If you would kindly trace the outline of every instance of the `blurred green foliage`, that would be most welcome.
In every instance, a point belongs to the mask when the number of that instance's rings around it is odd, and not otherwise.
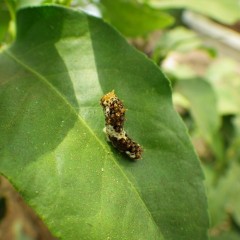
[[[174,9],[179,8],[186,9],[190,9],[210,17],[225,24],[232,24],[238,20],[239,20],[240,12],[239,13],[240,8],[238,0],[200,0],[202,1],[196,0],[146,0],[151,7],[162,9]]]
[[[177,109],[185,122],[197,151],[201,159],[206,178],[206,183],[209,205],[209,212],[211,220],[210,239],[219,240],[234,240],[240,238],[240,118],[239,109],[240,101],[240,67],[238,62],[228,57],[219,57],[214,46],[206,45],[199,35],[179,22],[179,12],[172,11],[177,9],[181,12],[185,9],[190,9],[201,13],[224,24],[232,24],[240,19],[240,11],[239,0],[205,0],[201,1],[195,0],[184,1],[172,0],[161,1],[155,0],[102,0],[98,1],[76,0],[54,0],[50,1],[36,0],[8,0],[0,3],[0,47],[14,40],[14,29],[12,25],[15,9],[31,5],[46,4],[53,3],[68,6],[86,8],[89,4],[95,6],[105,20],[117,28],[121,33],[135,42],[137,36],[142,36],[143,51],[148,53],[156,63],[160,65],[169,77],[173,87],[173,99]],[[151,39],[151,31],[163,29],[149,51],[144,48]],[[195,63],[192,59],[198,59]],[[195,58],[191,54],[195,54]]]
[[[125,35],[133,37],[135,36],[144,35],[154,30],[159,29],[165,28],[173,24],[174,18],[165,12],[152,8],[145,4],[140,4],[136,1],[128,1],[122,0],[118,1],[106,0],[102,0],[101,3],[103,6],[103,17],[107,20],[112,24],[120,31]]]

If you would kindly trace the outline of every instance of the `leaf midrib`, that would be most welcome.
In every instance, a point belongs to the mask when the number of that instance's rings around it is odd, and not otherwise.
[[[76,111],[75,109],[59,91],[42,75],[26,64],[24,63],[14,55],[7,50],[4,53],[9,57],[11,58],[17,63],[31,73],[41,80],[49,89],[60,97],[74,115],[76,115],[79,120],[88,130],[104,150],[107,153],[109,153],[105,146],[102,142],[92,130],[90,127],[84,120]],[[120,171],[123,176],[127,181],[130,185],[133,191],[135,192],[143,206],[147,211],[152,221],[156,226],[161,236],[163,236],[158,225],[156,223],[152,215],[139,193],[134,186],[117,162],[115,158],[114,159],[113,154],[112,153],[110,157],[114,163]]]

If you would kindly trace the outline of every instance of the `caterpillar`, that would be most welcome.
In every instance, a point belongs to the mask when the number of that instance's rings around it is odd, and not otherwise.
[[[109,140],[115,148],[129,156],[130,158],[135,160],[140,159],[143,151],[141,146],[130,138],[125,131],[123,127],[124,126],[125,118],[125,114],[126,110],[123,105],[122,101],[118,98],[113,90],[102,97],[100,101],[100,105],[103,107],[105,118],[105,126],[104,131],[106,134],[108,142]]]

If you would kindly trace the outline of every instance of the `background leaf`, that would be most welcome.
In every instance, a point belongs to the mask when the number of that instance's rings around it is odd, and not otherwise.
[[[176,90],[188,99],[190,103],[191,112],[195,120],[198,127],[199,131],[202,136],[210,146],[215,154],[221,159],[223,158],[223,152],[221,139],[219,135],[218,131],[220,127],[220,117],[217,110],[217,99],[213,90],[210,84],[206,81],[200,78],[195,78],[191,79],[178,81],[176,85]]]
[[[128,1],[122,0],[114,0],[116,1],[108,0],[101,0],[101,4],[104,6],[103,11],[103,16],[114,26],[121,32],[125,35],[133,37],[134,36],[145,35],[150,32],[154,30],[165,28],[173,24],[175,19],[170,15],[163,11],[149,7],[148,5],[140,4],[135,0]]]
[[[8,10],[7,12],[7,8],[2,4],[4,3],[0,3],[0,20],[1,24],[0,31],[0,48],[2,44],[1,44],[2,42],[6,41],[8,33],[7,33],[9,25],[10,20],[10,16]]]
[[[227,170],[225,175],[219,180],[218,184],[214,189],[210,186],[214,183],[210,181],[211,177],[209,176],[208,186],[209,194],[209,208],[212,218],[210,223],[214,226],[220,224],[224,218],[226,219],[228,215],[232,215],[237,224],[240,224],[240,206],[239,208],[240,194],[235,190],[240,188],[240,183],[239,178],[240,174],[240,168],[239,163],[233,162]],[[206,174],[210,175],[213,173],[209,170],[205,170]],[[223,211],[219,211],[220,208]]]
[[[191,9],[204,15],[206,15],[220,22],[227,24],[232,24],[236,22],[236,21],[240,19],[240,9],[239,2],[236,0],[210,0],[212,1],[204,0],[199,1],[197,0],[160,0],[162,1],[156,0],[147,0],[147,1],[151,7],[156,8],[165,9],[180,8],[184,8]]]
[[[19,10],[17,18],[17,41],[9,48],[0,54],[0,113],[0,165],[0,170],[15,186],[27,202],[47,224],[54,234],[64,239],[180,239],[207,239],[208,220],[205,193],[202,182],[203,177],[198,161],[187,136],[185,127],[172,107],[170,87],[168,81],[154,64],[128,45],[121,36],[100,20],[69,9],[49,6]],[[99,102],[100,97],[114,88],[128,109],[126,129],[144,148],[143,159],[135,163],[120,154],[107,143],[103,132],[104,118]]]
[[[240,213],[239,203],[240,197],[239,191],[235,191],[239,188],[239,178],[240,168],[239,163],[232,161],[225,173],[219,180],[217,186],[214,182],[214,169],[205,166],[204,168],[207,180],[206,185],[208,190],[208,194],[209,210],[211,217],[211,223],[212,231],[210,239],[223,240],[225,239],[234,240],[239,238],[239,233]]]
[[[176,51],[181,52],[185,52],[189,51],[193,49],[200,48],[202,45],[201,41],[194,32],[191,31],[186,28],[182,27],[176,27],[171,30],[169,30],[163,33],[160,38],[154,51],[152,58],[156,61],[158,61],[158,59],[163,59],[170,52]]]

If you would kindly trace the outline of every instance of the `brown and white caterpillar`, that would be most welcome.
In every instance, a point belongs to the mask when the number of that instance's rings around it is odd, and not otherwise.
[[[110,141],[114,147],[118,149],[120,152],[124,152],[126,154],[132,159],[140,159],[143,151],[140,145],[132,140],[133,139],[129,138],[123,127],[125,120],[125,114],[126,110],[123,105],[122,101],[117,97],[113,90],[105,95],[101,98],[100,103],[102,106],[104,111],[105,117],[105,125],[104,132],[106,133],[108,141]]]

